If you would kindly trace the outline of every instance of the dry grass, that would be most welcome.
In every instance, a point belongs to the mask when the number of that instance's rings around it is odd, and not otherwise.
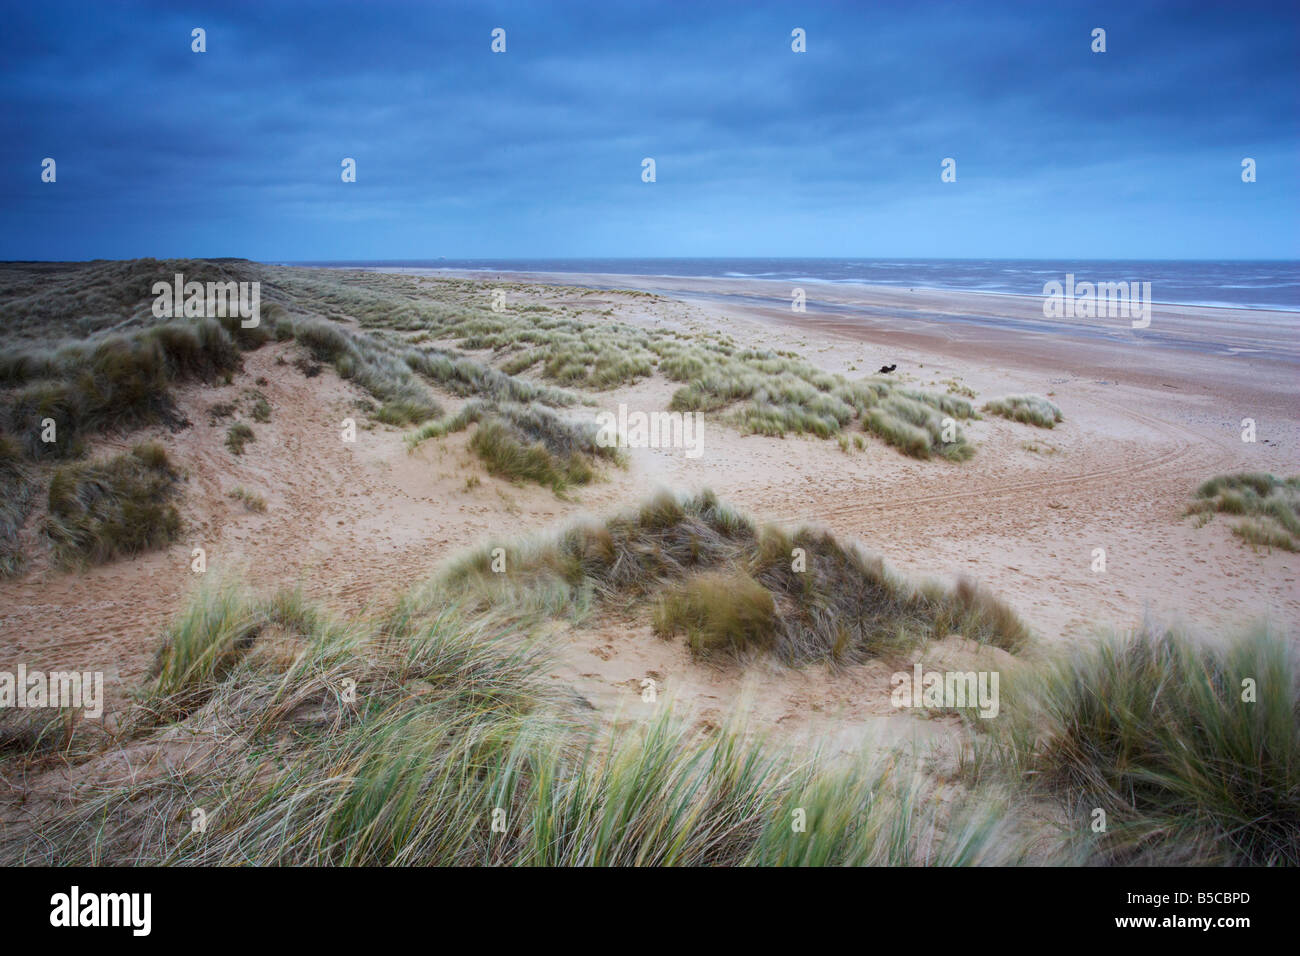
[[[243,454],[247,444],[255,441],[256,437],[252,428],[245,423],[238,422],[230,425],[227,430],[225,444],[232,454],[239,456]]]
[[[241,502],[248,511],[256,513],[264,513],[268,508],[262,495],[239,486],[229,491],[227,497]]]
[[[0,489],[4,490],[0,497],[0,578],[19,574],[27,561],[19,538],[38,490],[33,467],[24,461],[19,444],[0,433]]]
[[[41,531],[52,544],[56,560],[67,567],[105,562],[120,556],[130,556],[165,546],[180,534],[180,516],[173,502],[179,494],[180,473],[171,463],[164,448],[158,443],[138,444],[132,451],[102,461],[64,465],[55,470],[50,482],[48,514]]]
[[[643,601],[662,601],[669,608],[660,612],[665,627],[700,618],[706,601],[717,601],[719,619],[725,619],[731,594],[719,584],[729,579],[751,578],[776,601],[772,640],[763,642],[775,656],[790,664],[824,661],[847,663],[894,655],[924,640],[959,633],[975,641],[1013,651],[1025,646],[1029,631],[1007,606],[968,581],[950,589],[933,583],[913,587],[890,573],[881,561],[818,530],[761,529],[707,492],[695,497],[658,496],[634,511],[598,524],[577,524],[555,539],[532,545],[504,545],[509,574],[494,574],[489,545],[450,565],[444,583],[458,589],[471,581],[489,601],[540,601],[567,610],[601,600],[622,608]]]
[[[728,571],[704,571],[690,577],[662,594],[654,611],[654,629],[662,636],[668,637],[680,631],[685,632],[687,642],[693,652],[703,657],[723,651],[737,654],[766,648],[775,641],[777,630],[776,608],[772,594],[742,570],[733,569]]]
[[[903,765],[897,755],[868,749],[849,763],[787,753],[729,730],[699,735],[676,721],[668,708],[645,727],[601,732],[547,678],[547,657],[526,635],[537,626],[526,617],[473,614],[453,603],[419,615],[337,621],[303,604],[296,594],[262,602],[244,600],[232,588],[204,588],[170,630],[147,693],[123,715],[118,736],[101,745],[61,750],[56,759],[74,771],[129,747],[142,769],[132,782],[82,786],[54,812],[43,815],[39,840],[12,826],[0,834],[0,860],[6,863],[228,865],[957,865],[1022,862],[1028,854],[1022,841],[1011,838],[1006,796],[945,786]],[[178,734],[188,741],[185,762],[155,759]],[[192,808],[204,807],[209,825],[201,834],[189,827]]]

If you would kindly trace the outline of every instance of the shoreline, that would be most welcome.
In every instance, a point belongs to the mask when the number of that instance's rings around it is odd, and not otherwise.
[[[495,276],[526,277],[556,285],[572,285],[565,279],[582,278],[584,285],[612,292],[625,286],[600,285],[590,281],[601,278],[627,280],[668,280],[672,282],[731,282],[778,283],[783,285],[815,283],[829,287],[859,288],[880,292],[901,292],[939,295],[984,296],[1041,302],[1048,297],[1039,293],[984,289],[950,288],[920,285],[885,284],[858,280],[810,276],[782,277],[751,275],[689,275],[670,273],[635,273],[489,269],[471,269],[451,267],[376,265],[361,263],[302,263],[270,261],[263,264],[292,268],[370,271],[401,275],[445,276],[454,278],[479,279]],[[1153,300],[1150,305],[1176,309],[1206,309],[1269,314],[1300,317],[1300,305],[1286,306],[1279,304],[1250,305],[1219,301]]]
[[[738,320],[758,321],[771,328],[816,334],[887,349],[886,362],[897,352],[910,352],[919,364],[932,357],[977,362],[993,368],[1086,377],[1155,389],[1172,388],[1212,401],[1231,393],[1237,401],[1279,412],[1292,402],[1300,359],[1300,329],[1274,318],[1288,313],[1153,304],[1149,328],[1133,330],[1127,320],[1054,320],[1043,317],[1040,301],[1023,296],[835,284],[807,299],[805,313],[791,313],[788,296],[772,296],[771,280],[701,279],[658,280],[647,276],[576,273],[451,273],[444,270],[366,270],[418,278],[453,278],[482,283],[498,281],[615,291],[625,289],[656,294]]]
[[[444,277],[474,281],[499,280],[612,291],[631,290],[671,295],[677,293],[739,296],[751,284],[750,297],[788,306],[789,295],[762,288],[776,283],[788,287],[791,282],[818,282],[826,287],[825,302],[837,305],[854,304],[844,297],[849,294],[864,298],[863,305],[925,306],[939,301],[950,304],[942,313],[955,317],[979,315],[994,318],[1037,316],[1042,322],[1058,329],[1077,327],[1080,323],[1044,316],[1041,305],[1046,297],[1023,293],[892,286],[836,280],[812,279],[791,280],[758,278],[645,275],[629,273],[601,273],[463,270],[421,268],[298,266],[292,268],[332,268],[434,278]],[[1250,318],[1300,316],[1300,310],[1264,309],[1239,306],[1151,301],[1153,316],[1157,310],[1169,317],[1182,317],[1201,312],[1222,313],[1222,320]],[[987,306],[1002,305],[999,311],[972,308],[961,311],[951,308],[966,299],[987,300]],[[1116,326],[1121,331],[1128,326]]]

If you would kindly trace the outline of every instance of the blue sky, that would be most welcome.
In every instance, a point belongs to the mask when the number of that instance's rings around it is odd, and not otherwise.
[[[387,3],[383,2],[5,3],[0,44],[0,259],[61,259],[228,255],[270,260],[581,256],[813,256],[1144,258],[1300,258],[1300,4],[1092,2],[809,2]],[[340,182],[342,158],[357,160],[357,183]],[[207,53],[190,52],[193,27],[206,29]],[[1256,159],[1258,182],[1241,182],[1242,158]],[[943,158],[957,160],[957,182],[940,182]],[[57,161],[57,183],[41,183],[43,158]],[[1107,53],[1090,51],[1094,27],[1106,29]],[[657,182],[641,182],[642,158],[656,160]],[[791,52],[794,27],[806,29],[807,53]],[[506,29],[506,53],[489,49],[495,27]]]

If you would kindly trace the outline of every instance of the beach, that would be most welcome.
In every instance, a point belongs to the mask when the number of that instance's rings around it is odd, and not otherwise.
[[[692,459],[680,449],[628,448],[628,464],[569,498],[487,476],[467,492],[469,463],[463,434],[408,450],[400,429],[380,426],[356,446],[344,446],[320,423],[342,418],[360,395],[356,385],[327,374],[308,380],[283,360],[293,345],[273,344],[246,355],[244,371],[228,386],[186,386],[179,390],[180,411],[195,427],[164,436],[192,476],[183,515],[191,530],[184,545],[73,575],[37,562],[30,574],[1,582],[0,644],[9,658],[103,668],[117,696],[148,673],[160,634],[192,589],[183,569],[193,544],[202,542],[218,567],[237,568],[252,581],[294,582],[343,611],[381,607],[393,597],[392,581],[420,579],[459,553],[488,540],[546,531],[582,515],[607,515],[662,488],[685,492],[707,488],[762,521],[819,525],[872,551],[908,576],[977,580],[1008,600],[1046,647],[1089,640],[1100,629],[1128,629],[1144,621],[1184,622],[1211,635],[1249,621],[1269,621],[1293,634],[1300,619],[1297,555],[1279,550],[1253,551],[1220,519],[1200,528],[1183,514],[1200,481],[1235,470],[1298,473],[1296,383],[1300,342],[1287,314],[1156,305],[1144,331],[1109,323],[1049,323],[1038,302],[1025,297],[860,287],[808,286],[806,314],[790,312],[788,286],[757,280],[585,275],[466,275],[472,298],[508,283],[510,308],[580,306],[599,321],[726,335],[748,347],[795,352],[819,368],[853,378],[896,363],[892,379],[914,388],[968,388],[976,403],[1015,392],[1046,395],[1063,410],[1064,421],[1049,431],[989,416],[963,424],[977,451],[966,463],[915,460],[876,443],[853,455],[817,437],[746,435],[706,415],[702,456]],[[252,456],[232,463],[217,430],[203,423],[207,407],[258,380],[276,413]],[[600,688],[621,688],[640,671],[672,668],[675,654],[644,634],[634,653],[608,654],[609,636],[593,638],[574,667]],[[666,409],[677,385],[655,375],[598,394],[578,418],[619,407]],[[267,513],[244,514],[226,498],[234,483],[263,490]],[[391,273],[417,290],[443,274]],[[1257,441],[1242,442],[1242,419],[1256,420]],[[1105,551],[1105,571],[1094,570],[1095,548]],[[129,444],[108,437],[106,450]]]

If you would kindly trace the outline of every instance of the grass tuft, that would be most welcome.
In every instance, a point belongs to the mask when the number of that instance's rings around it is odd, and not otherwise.
[[[4,490],[0,498],[0,578],[15,576],[21,572],[26,563],[20,536],[37,494],[37,483],[33,468],[24,461],[19,444],[6,436],[0,434],[0,489]]]
[[[120,556],[131,556],[166,546],[180,534],[181,521],[175,502],[181,475],[170,461],[164,448],[156,442],[137,445],[133,450],[102,461],[64,465],[54,470],[49,487],[48,514],[41,530],[53,546],[56,561],[65,566],[102,563]]]
[[[1016,395],[992,400],[983,406],[982,411],[1016,421],[1048,429],[1063,421],[1063,416],[1059,408],[1048,399],[1032,395]]]
[[[232,582],[202,588],[167,633],[156,657],[149,694],[154,699],[170,698],[168,708],[173,720],[177,714],[189,712],[196,694],[204,693],[223,678],[250,647],[266,622],[265,617]],[[178,706],[183,700],[188,706]]]
[[[1300,865],[1300,672],[1293,647],[1280,635],[1260,627],[1230,641],[1206,646],[1177,631],[1144,630],[1132,635],[1116,635],[1079,651],[1042,674],[1018,726],[1018,751],[1023,767],[1085,817],[1094,807],[1106,810],[1109,828],[1096,850],[1105,863]]]
[[[622,459],[617,449],[597,443],[598,432],[594,425],[571,422],[541,406],[475,400],[468,403],[456,414],[427,424],[406,438],[410,449],[431,438],[438,438],[479,423],[469,445],[491,474],[513,481],[528,481],[552,488],[559,495],[571,486],[589,484],[596,476],[596,466],[601,461],[621,463]]]
[[[36,459],[79,457],[84,451],[84,437],[105,431],[124,431],[155,423],[180,425],[169,388],[172,383],[187,380],[211,381],[234,372],[242,364],[238,346],[216,320],[204,319],[169,323],[130,333],[114,334],[95,342],[76,343],[52,352],[30,352],[6,357],[0,364],[0,383],[16,386],[0,414],[0,423],[19,440],[27,455]],[[53,420],[55,441],[44,441],[46,420]]]
[[[239,486],[228,492],[228,497],[241,502],[248,511],[258,513],[264,513],[268,507],[262,495]]]
[[[775,641],[777,630],[776,609],[772,594],[742,570],[708,571],[694,575],[663,593],[654,611],[654,630],[666,638],[680,631],[685,631],[688,646],[698,656],[709,656],[719,652],[743,653],[767,648]]]
[[[491,573],[488,547],[448,565],[442,583],[456,592],[470,584],[491,600],[499,592],[504,600],[521,600],[520,586],[556,595],[554,605],[579,606],[594,598],[624,608],[645,601],[655,603],[662,632],[703,627],[706,601],[716,600],[718,621],[731,617],[726,580],[753,580],[776,601],[771,638],[759,642],[782,661],[795,665],[818,661],[853,663],[894,655],[921,642],[953,633],[1014,652],[1029,641],[1028,629],[1004,603],[967,580],[950,589],[934,583],[915,588],[888,572],[881,561],[818,530],[761,528],[722,503],[710,492],[683,499],[663,492],[628,514],[618,515],[598,525],[580,524],[534,547],[507,547],[508,576]],[[764,603],[752,588],[744,588],[748,604]]]
[[[953,789],[903,769],[896,755],[870,751],[836,764],[778,750],[731,730],[700,734],[675,719],[668,707],[645,726],[603,731],[583,719],[554,691],[545,657],[517,638],[518,621],[468,615],[455,603],[376,626],[361,620],[338,624],[299,607],[285,616],[302,625],[295,655],[261,653],[268,607],[243,601],[229,588],[202,590],[168,633],[149,695],[136,706],[132,745],[139,769],[129,783],[78,789],[42,819],[40,839],[23,845],[9,828],[0,840],[0,860],[7,862],[206,865],[456,865],[619,866],[958,864],[1017,862],[1024,851],[1005,831],[1006,801]],[[209,810],[205,833],[192,832],[188,811],[197,804]],[[161,759],[180,734],[187,742],[185,761]],[[356,693],[345,699],[341,689],[348,680]],[[806,829],[790,825],[802,814]]]
[[[1196,498],[1188,508],[1186,514],[1199,516],[1202,523],[1208,522],[1216,512],[1246,518],[1232,528],[1233,533],[1254,547],[1277,548],[1293,552],[1300,551],[1300,518],[1296,515],[1300,504],[1300,476],[1282,480],[1266,472],[1225,474],[1208,480],[1197,489]]]
[[[256,440],[255,434],[250,426],[241,422],[235,422],[228,427],[225,443],[227,448],[235,455],[242,455],[247,444]]]

